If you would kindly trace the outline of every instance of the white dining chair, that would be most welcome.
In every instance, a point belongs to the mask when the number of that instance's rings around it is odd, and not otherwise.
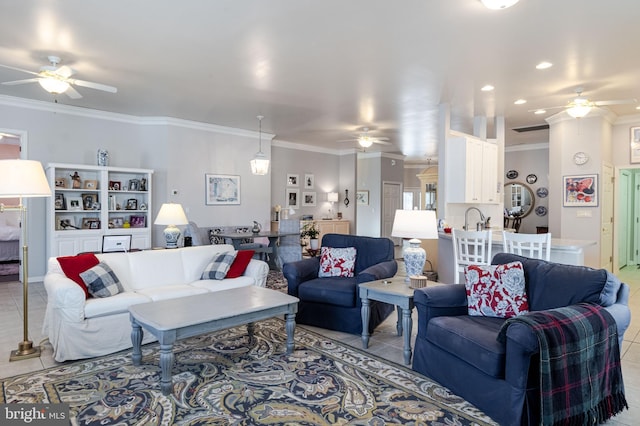
[[[509,253],[531,258],[540,259],[550,261],[551,233],[537,234],[523,234],[503,231],[503,250],[505,253]]]
[[[454,254],[455,270],[455,276],[454,280],[456,285],[460,283],[460,274],[464,272],[465,267],[469,265],[489,265],[491,261],[492,241],[492,234],[490,230],[480,231],[467,231],[452,229],[452,238]]]

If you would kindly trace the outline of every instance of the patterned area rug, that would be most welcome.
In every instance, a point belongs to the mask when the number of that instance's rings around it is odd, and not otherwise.
[[[282,319],[273,319],[256,323],[254,338],[250,341],[243,326],[180,341],[175,346],[176,361],[173,370],[173,390],[171,395],[163,397],[159,387],[160,374],[158,344],[143,346],[143,365],[132,366],[129,351],[86,361],[77,362],[3,380],[0,392],[0,403],[68,403],[73,424],[180,425],[252,425],[273,424],[296,425],[381,425],[392,424],[415,425],[477,425],[492,424],[491,420],[460,398],[451,394],[443,387],[405,368],[299,327],[295,335],[296,350],[290,356],[284,353],[286,338]]]
[[[287,282],[282,273],[282,272],[270,270],[267,277],[266,287],[271,289],[280,291],[286,293],[287,291]]]

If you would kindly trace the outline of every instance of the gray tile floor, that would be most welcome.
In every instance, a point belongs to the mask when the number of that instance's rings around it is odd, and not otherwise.
[[[50,367],[57,364],[52,357],[52,349],[42,335],[41,330],[46,304],[46,293],[42,283],[29,284],[29,336],[35,345],[42,344],[43,350],[42,357],[14,362],[9,362],[9,352],[17,348],[18,342],[22,340],[22,285],[17,282],[0,282],[0,345],[0,378],[13,376]],[[631,286],[630,306],[632,313],[631,325],[625,334],[622,350],[623,373],[629,410],[625,411],[607,423],[611,425],[636,425],[640,420],[640,269],[631,268],[621,271],[619,277]],[[396,335],[396,318],[394,314],[379,326],[371,337],[367,351],[400,364],[403,364],[402,349],[403,339]],[[311,327],[306,327],[315,331],[358,348],[362,347],[361,338],[357,336]],[[414,324],[413,335],[415,340],[416,324],[416,315],[414,310]]]

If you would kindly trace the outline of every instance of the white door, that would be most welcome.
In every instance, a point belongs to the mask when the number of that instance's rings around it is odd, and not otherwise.
[[[600,262],[601,268],[607,269],[608,271],[613,272],[613,234],[612,230],[613,226],[613,166],[610,164],[603,164],[603,168],[601,188],[602,197],[601,202],[602,207],[601,218],[601,233],[600,237],[601,245]]]
[[[403,193],[402,188],[402,183],[398,182],[383,182],[382,191],[382,237],[387,237],[392,239],[395,245],[401,244],[401,239],[397,238],[391,238],[392,227],[396,209],[402,209],[402,197]]]

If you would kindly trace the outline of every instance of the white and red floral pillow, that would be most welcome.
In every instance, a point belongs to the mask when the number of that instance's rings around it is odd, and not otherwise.
[[[341,248],[321,247],[320,266],[318,276],[321,277],[353,277],[354,275],[356,255],[356,248],[354,247]]]
[[[528,300],[525,289],[525,281],[522,262],[512,262],[507,264],[497,265],[472,265],[465,268],[465,283],[468,307],[468,315],[473,316],[480,316],[508,318],[527,313],[529,309]]]

